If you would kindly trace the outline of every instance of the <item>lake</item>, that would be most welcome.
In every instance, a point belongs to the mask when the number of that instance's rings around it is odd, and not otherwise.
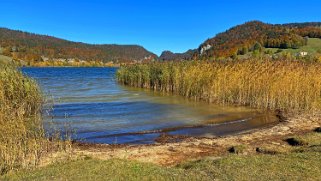
[[[123,86],[118,84],[115,75],[117,68],[67,68],[22,68],[22,71],[27,75],[37,80],[47,99],[44,111],[45,130],[49,133],[54,129],[59,130],[63,134],[68,131],[72,131],[72,138],[80,142],[95,143],[120,144],[152,144],[161,135],[173,135],[207,137],[223,136],[237,133],[274,124],[277,120],[275,116],[268,113],[264,113],[251,109],[239,107],[232,107],[220,106],[204,102],[189,100],[180,96]]]

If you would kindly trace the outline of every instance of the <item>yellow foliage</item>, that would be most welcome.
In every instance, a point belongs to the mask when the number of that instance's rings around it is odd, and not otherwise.
[[[139,87],[150,88],[156,90],[173,92],[191,98],[200,99],[215,103],[248,106],[256,108],[289,110],[298,111],[306,111],[319,110],[321,101],[321,63],[309,63],[285,61],[266,61],[248,60],[250,61],[226,62],[178,62],[156,63],[137,65],[129,65],[121,67],[117,74],[119,82],[127,85]]]
[[[0,175],[5,172],[23,167],[26,168],[32,165],[36,165],[39,161],[42,151],[41,145],[43,144],[43,132],[40,111],[42,100],[39,88],[34,81],[25,77],[18,71],[11,67],[0,66],[0,71]]]

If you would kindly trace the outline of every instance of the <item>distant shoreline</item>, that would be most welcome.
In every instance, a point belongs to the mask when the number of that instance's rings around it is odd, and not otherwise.
[[[118,68],[121,66],[22,66],[20,67],[29,68]]]

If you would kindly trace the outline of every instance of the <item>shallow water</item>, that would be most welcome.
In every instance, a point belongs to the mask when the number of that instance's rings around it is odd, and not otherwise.
[[[117,83],[115,76],[117,68],[22,68],[23,72],[37,80],[47,97],[48,101],[44,114],[45,120],[45,127],[48,132],[54,127],[63,132],[67,130],[72,130],[74,139],[85,142],[94,143],[122,144],[126,143],[139,144],[145,144],[154,143],[156,138],[165,133],[169,135],[178,135],[210,137],[234,134],[239,132],[269,125],[276,122],[276,117],[267,113],[260,113],[257,111],[245,108],[227,107],[219,106],[202,102],[191,101],[179,96],[122,86]]]

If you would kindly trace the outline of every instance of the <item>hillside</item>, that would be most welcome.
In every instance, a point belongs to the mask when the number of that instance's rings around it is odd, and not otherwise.
[[[138,45],[96,45],[70,41],[57,38],[50,36],[34,34],[25,32],[12,30],[4,28],[0,28],[0,54],[10,57],[16,60],[23,60],[29,62],[40,62],[48,60],[57,61],[63,60],[80,62],[84,61],[115,62],[119,63],[124,62],[146,62],[157,59],[164,61],[179,60],[204,59],[215,59],[241,56],[257,51],[261,52],[265,48],[273,51],[279,49],[290,50],[287,52],[295,52],[303,47],[308,47],[308,41],[312,38],[321,39],[321,22],[300,23],[278,24],[268,24],[258,21],[252,21],[241,25],[236,26],[224,32],[218,34],[214,37],[207,40],[196,49],[191,49],[184,53],[174,53],[170,51],[164,51],[159,58],[153,53]],[[313,53],[318,52],[318,50],[314,50]]]
[[[166,51],[162,52],[161,56],[158,58],[163,61],[178,60],[189,60],[193,58],[193,57],[197,52],[197,50],[195,49],[191,50],[186,51],[188,52],[182,53],[174,53],[170,51]]]
[[[141,46],[133,45],[95,45],[69,41],[50,36],[34,34],[25,32],[12,30],[4,28],[0,28],[0,52],[4,55],[12,57],[15,59],[19,59],[29,61],[42,61],[44,58],[49,60],[51,59],[55,60],[62,59],[75,59],[85,61],[100,61],[107,62],[111,61],[116,62],[127,62],[149,60],[157,58],[158,57]]]
[[[308,38],[307,40],[307,44],[297,49],[286,49],[270,48],[266,48],[265,51],[266,52],[270,54],[278,55],[282,55],[283,54],[288,53],[291,55],[296,55],[300,52],[306,52],[309,54],[307,55],[320,54],[321,52],[321,39],[317,38]]]
[[[260,51],[264,48],[297,49],[303,46],[307,45],[307,38],[321,38],[321,29],[320,27],[321,23],[298,23],[279,25],[267,24],[262,22],[256,21],[252,21],[250,22],[236,26],[207,40],[199,46],[198,51],[199,56],[204,59],[210,59],[224,57],[233,57],[239,55],[243,55],[256,50]]]

